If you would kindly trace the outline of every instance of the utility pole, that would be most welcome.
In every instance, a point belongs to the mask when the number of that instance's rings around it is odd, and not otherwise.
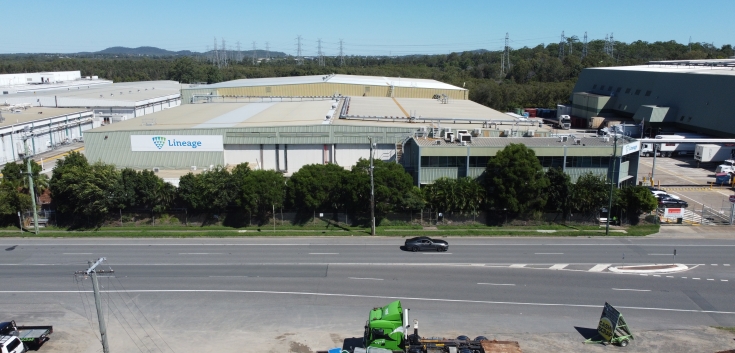
[[[266,42],[266,60],[269,60],[270,59],[269,54],[269,42]]]
[[[588,52],[588,37],[587,32],[585,32],[584,37],[584,42],[583,46],[582,59],[583,59],[587,56]]]
[[[87,275],[91,276],[93,287],[96,308],[103,350],[103,353],[109,353],[110,351],[107,337],[106,326],[103,313],[101,307],[101,299],[99,291],[99,286],[97,276],[98,273],[114,273],[113,270],[106,271],[104,270],[96,270],[95,268],[107,259],[105,258],[99,258],[96,262],[88,261],[89,268],[85,271],[79,271],[75,272],[75,275]]]
[[[339,41],[339,52],[340,62],[340,66],[343,66],[344,62],[343,49],[343,41],[341,38]]]
[[[374,236],[376,235],[375,226],[375,215],[374,210],[375,206],[374,191],[374,177],[373,154],[373,150],[374,146],[373,142],[372,137],[368,137],[370,144],[370,174],[371,196],[371,235]]]
[[[610,185],[609,203],[606,226],[605,234],[609,236],[609,227],[611,219],[612,213],[612,206],[614,187],[616,185],[615,178],[616,157],[617,143],[617,136],[618,136],[616,131],[614,131],[614,144],[613,153],[611,161],[612,163],[612,171],[610,180],[611,186]]]
[[[34,234],[38,235],[39,231],[38,226],[38,220],[35,190],[33,179],[33,173],[30,161],[31,161],[31,157],[28,148],[27,140],[30,138],[33,139],[33,132],[28,128],[23,135],[24,152],[24,156],[26,163],[28,180],[29,188],[29,192],[31,197],[32,205],[32,212],[34,224]],[[22,225],[21,228],[22,231]]]

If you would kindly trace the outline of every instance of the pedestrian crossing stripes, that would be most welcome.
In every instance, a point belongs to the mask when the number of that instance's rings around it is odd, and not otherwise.
[[[700,187],[660,187],[661,190],[668,191],[710,191],[714,192],[723,190],[721,188],[717,187],[710,188],[709,186],[702,186]]]

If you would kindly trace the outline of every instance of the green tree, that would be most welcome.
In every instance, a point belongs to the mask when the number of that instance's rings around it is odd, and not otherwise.
[[[288,198],[289,204],[301,211],[310,211],[314,212],[318,209],[328,209],[337,210],[341,208],[344,203],[344,199],[343,194],[345,182],[349,172],[343,168],[335,164],[313,164],[304,166],[292,175],[287,182],[288,190]]]
[[[435,180],[433,184],[427,185],[424,189],[424,193],[428,202],[433,209],[442,212],[456,212],[464,214],[475,213],[481,209],[485,196],[485,192],[480,184],[472,178],[466,177],[454,179],[444,177]]]
[[[504,210],[513,214],[524,215],[543,210],[547,200],[546,190],[549,186],[549,182],[535,153],[522,144],[510,144],[497,153],[495,157],[490,160],[486,169],[486,179],[487,203],[490,209],[497,212]]]
[[[116,206],[116,197],[120,183],[120,173],[111,165],[96,163],[90,166],[86,162],[86,158],[79,158],[79,156],[72,156],[70,160],[60,160],[54,170],[50,185],[52,197],[58,214],[57,218],[60,222],[75,225],[99,226],[106,216]]]
[[[606,182],[606,178],[588,172],[579,177],[573,188],[571,200],[573,208],[589,217],[593,217],[603,206],[607,206],[609,202],[610,193],[610,185]]]
[[[242,184],[239,197],[243,206],[248,210],[257,214],[262,222],[273,209],[282,207],[285,197],[285,179],[282,174],[273,170],[257,170],[247,173]]]
[[[630,186],[622,189],[621,203],[629,220],[629,223],[634,224],[638,223],[640,215],[644,213],[648,213],[656,209],[658,205],[656,197],[644,186]]]
[[[195,81],[195,73],[194,60],[190,57],[181,57],[183,58],[176,59],[173,64],[168,73],[168,78],[172,80],[177,81],[181,83],[190,83]]]
[[[569,176],[561,170],[563,169],[556,167],[558,168],[549,168],[545,174],[549,181],[549,186],[547,190],[547,209],[561,215],[563,223],[566,220],[571,210],[570,196],[572,195],[573,184],[572,184]]]
[[[380,219],[387,214],[403,207],[405,198],[413,189],[413,179],[400,164],[378,160],[373,160],[374,195],[376,219]],[[356,212],[370,212],[370,161],[366,159],[360,159],[350,171],[346,192],[349,198],[349,208]]]
[[[208,216],[217,215],[227,210],[228,206],[235,201],[238,192],[231,174],[224,168],[218,166],[213,169],[197,174],[189,173],[181,177],[178,192],[178,196],[183,205],[194,212],[206,214]]]

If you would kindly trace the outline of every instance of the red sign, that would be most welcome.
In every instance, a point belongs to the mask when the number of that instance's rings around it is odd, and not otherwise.
[[[731,203],[735,203],[735,195],[731,195],[730,197],[729,195],[729,200]]]

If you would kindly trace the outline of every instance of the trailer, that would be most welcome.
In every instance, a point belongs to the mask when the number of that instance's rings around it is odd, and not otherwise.
[[[412,326],[409,322],[409,309],[403,309],[400,301],[395,301],[383,307],[377,307],[370,311],[369,318],[365,325],[365,329],[363,338],[364,348],[355,348],[352,353],[450,353],[470,352],[477,353],[523,353],[516,341],[502,341],[490,340],[483,336],[478,336],[473,339],[465,335],[461,335],[455,338],[433,337],[427,338],[420,336],[418,332],[418,320],[413,320],[413,334],[408,334]]]
[[[45,342],[49,339],[49,335],[53,333],[53,326],[19,326],[12,320],[7,322],[0,322],[0,335],[9,336],[15,336],[19,338],[28,349],[37,349]]]
[[[697,144],[691,143],[666,142],[666,140],[676,139],[678,140],[685,139],[694,139],[711,138],[710,136],[688,133],[678,133],[673,135],[659,135],[655,136],[655,139],[661,140],[661,143],[655,143],[655,150],[657,156],[667,157],[687,155],[693,155]],[[643,143],[641,147],[640,155],[644,157],[653,156],[654,147],[654,143]]]
[[[697,144],[695,148],[695,152],[694,159],[698,161],[703,163],[716,162],[722,162],[731,158],[735,158],[735,146],[725,146],[713,144]]]

